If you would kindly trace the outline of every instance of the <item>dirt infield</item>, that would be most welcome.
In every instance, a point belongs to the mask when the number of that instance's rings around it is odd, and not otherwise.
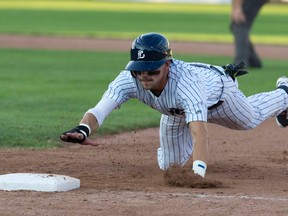
[[[97,147],[90,147],[73,144],[64,144],[62,148],[49,149],[45,150],[21,149],[0,149],[0,174],[19,172],[48,173],[66,175],[81,179],[81,185],[80,189],[65,192],[51,193],[47,192],[19,191],[14,192],[0,191],[0,215],[10,216],[21,215],[67,215],[71,216],[90,215],[112,216],[117,215],[133,216],[138,215],[156,215],[162,216],[179,215],[183,216],[194,215],[206,215],[221,216],[226,215],[241,216],[245,215],[254,216],[280,216],[288,215],[288,152],[287,129],[280,129],[275,123],[273,118],[265,122],[257,128],[249,131],[235,131],[208,124],[210,142],[211,158],[208,168],[207,178],[216,179],[223,184],[219,188],[201,189],[168,186],[164,181],[163,172],[157,167],[156,152],[159,144],[158,137],[158,128],[153,128],[104,137],[96,137],[101,145]],[[18,41],[18,47],[30,47],[24,39],[25,43]],[[39,38],[34,39],[30,38],[34,45]],[[5,47],[1,41],[0,35],[0,47]],[[111,41],[104,46],[115,43]]]

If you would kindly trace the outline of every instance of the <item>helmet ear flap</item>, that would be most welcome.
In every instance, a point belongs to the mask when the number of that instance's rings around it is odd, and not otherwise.
[[[172,58],[173,57],[172,50],[171,48],[167,50],[167,58]]]

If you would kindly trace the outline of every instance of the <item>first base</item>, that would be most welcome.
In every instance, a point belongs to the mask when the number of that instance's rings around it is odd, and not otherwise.
[[[13,173],[9,174],[0,175],[0,190],[12,191],[19,190],[29,190],[36,191],[51,192],[55,192],[66,191],[79,188],[80,186],[80,180],[76,178],[71,177],[62,175],[49,174],[27,173]]]

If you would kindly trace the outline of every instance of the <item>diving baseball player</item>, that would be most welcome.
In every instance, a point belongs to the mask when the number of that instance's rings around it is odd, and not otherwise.
[[[175,164],[183,166],[192,155],[193,163],[192,171],[197,175],[204,177],[206,172],[209,156],[207,122],[214,123],[229,128],[239,130],[246,130],[254,128],[268,118],[275,117],[279,126],[284,127],[288,126],[288,77],[280,77],[277,81],[276,90],[261,93],[246,97],[238,88],[236,76],[246,73],[242,65],[229,65],[222,67],[208,64],[184,62],[173,58],[169,43],[166,37],[158,33],[146,33],[136,38],[132,44],[130,55],[131,59],[124,70],[110,83],[102,98],[95,107],[88,110],[84,115],[78,126],[60,135],[62,141],[98,146],[97,142],[88,138],[92,131],[97,130],[109,114],[131,98],[136,98],[162,114],[160,125],[160,145],[158,149],[158,163],[160,168],[164,170]]]

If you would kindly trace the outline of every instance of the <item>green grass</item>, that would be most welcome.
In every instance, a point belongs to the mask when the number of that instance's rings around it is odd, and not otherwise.
[[[0,130],[2,147],[35,147],[39,148],[56,146],[60,144],[58,137],[60,133],[77,125],[87,109],[93,107],[101,97],[108,85],[125,66],[129,58],[127,53],[79,51],[60,51],[13,49],[1,49],[0,56],[1,71],[0,76],[0,84],[2,91],[0,91],[0,120],[2,124]],[[156,111],[135,100],[131,100],[109,116],[99,130],[96,136],[130,130],[159,126],[160,114]],[[240,86],[247,95],[262,91],[274,89],[275,81],[287,68],[286,61],[265,60],[265,68],[261,70],[253,70],[247,75],[240,78]],[[177,55],[177,52],[174,57],[185,60],[205,62],[220,65],[224,65],[232,60],[228,57],[216,57]]]
[[[171,40],[225,42],[232,43],[233,39],[229,29],[230,5],[209,5],[144,3],[110,2],[86,1],[25,1],[0,1],[0,33],[19,34],[43,35],[84,36],[106,38],[119,38],[132,39],[142,33],[154,31],[163,33],[168,36]],[[273,5],[268,4],[263,10],[255,23],[252,33],[252,40],[257,43],[266,44],[271,44],[288,45],[288,29],[286,26],[288,22],[288,5]]]
[[[1,139],[1,146],[19,146],[26,147],[30,146],[37,147],[42,147],[53,146],[58,143],[58,139],[59,133],[77,125],[84,112],[89,108],[94,106],[101,97],[110,81],[112,81],[125,66],[129,57],[127,54],[89,52],[49,51],[15,50],[3,49],[0,53],[0,62],[1,66],[0,83],[2,91],[0,92],[1,104],[0,122],[4,123],[0,129]],[[101,128],[100,133],[111,133],[122,130],[145,127],[146,126],[156,126],[155,119],[159,118],[159,114],[152,110],[145,110],[144,106],[135,105],[137,101],[131,101],[127,107],[125,112],[121,110],[115,112],[115,117],[111,124],[105,125]],[[144,111],[147,115],[143,120],[143,125],[141,121],[132,123],[134,119],[143,114]],[[126,111],[132,119],[120,119]]]

